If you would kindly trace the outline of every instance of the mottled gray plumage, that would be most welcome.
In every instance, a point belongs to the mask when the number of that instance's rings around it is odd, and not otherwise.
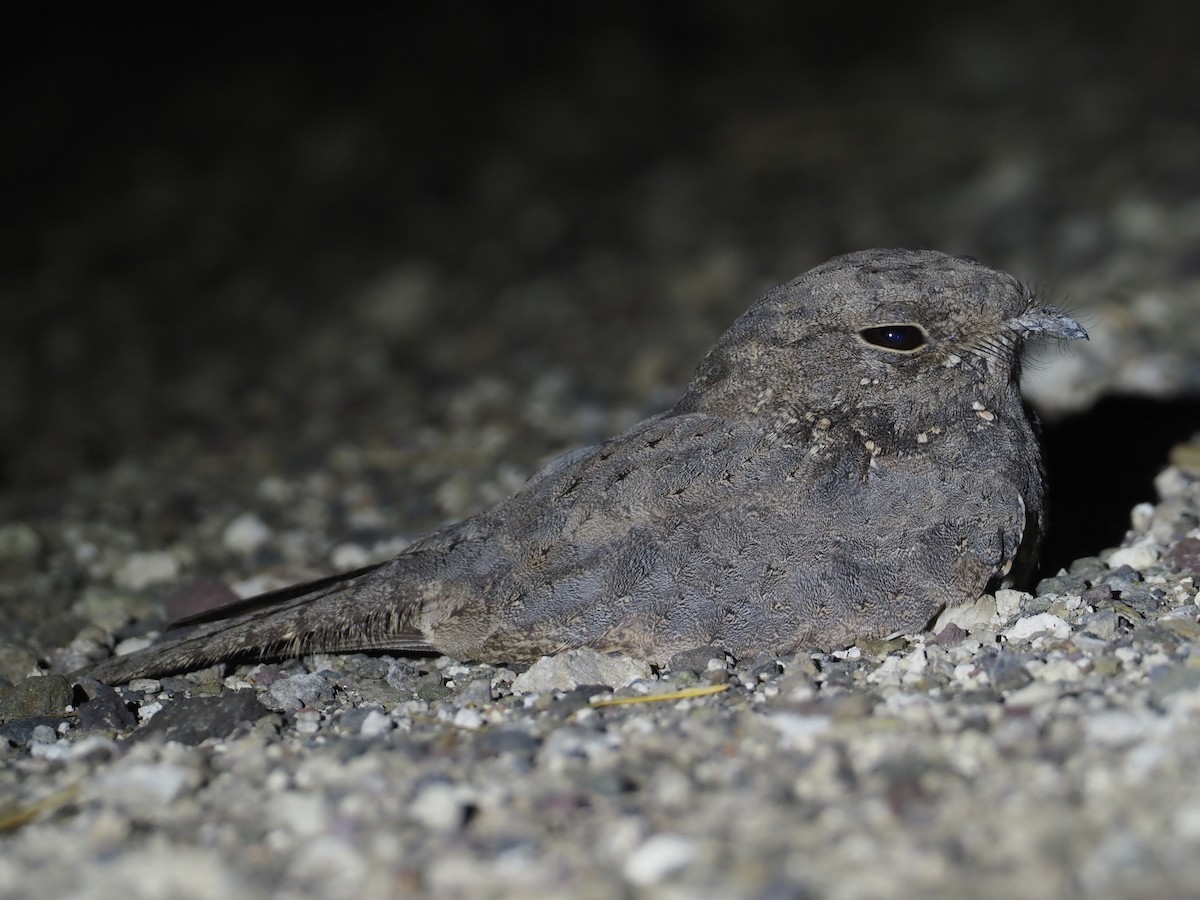
[[[431,534],[383,565],[237,604],[230,618],[196,625],[191,633],[95,667],[91,675],[114,682],[236,659],[371,649],[434,651],[469,660],[520,661],[578,646],[624,652],[663,664],[677,651],[712,644],[739,656],[850,645],[855,639],[922,630],[943,607],[973,600],[1035,547],[1043,520],[1043,477],[1035,434],[1020,401],[1018,379],[1023,338],[1034,333],[1070,340],[1087,336],[1076,322],[1038,301],[1014,278],[975,262],[934,252],[871,250],[838,257],[765,294],[717,341],[676,406],[599,445],[573,451],[551,462],[513,496],[479,515]]]

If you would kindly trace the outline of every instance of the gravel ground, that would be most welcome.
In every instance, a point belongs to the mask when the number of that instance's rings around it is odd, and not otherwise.
[[[0,278],[0,734],[0,887],[3,897],[833,897],[1180,897],[1200,885],[1200,384],[1200,74],[1187,47],[1193,24],[1158,6],[1110,28],[1079,9],[988,23],[943,9],[866,28],[834,16],[699,4],[687,11],[558,11],[532,31],[495,13],[332,25],[315,18],[169,33],[148,57],[128,38],[78,27],[14,57],[7,100],[8,260]],[[671,402],[706,346],[761,290],[839,252],[869,246],[923,246],[971,254],[1035,283],[1083,319],[1093,339],[1031,367],[1027,394],[1044,416],[1054,524],[1038,582],[945,614],[930,632],[834,653],[742,660],[695,652],[659,672],[636,660],[577,652],[524,668],[354,654],[206,671],[112,688],[62,677],[90,660],[144,644],[180,610],[387,558],[423,532],[499,500],[553,453],[609,435]]]

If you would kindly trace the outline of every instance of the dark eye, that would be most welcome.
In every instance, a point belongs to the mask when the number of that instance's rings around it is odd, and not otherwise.
[[[859,332],[860,337],[869,344],[890,350],[904,352],[913,351],[925,345],[927,341],[925,330],[920,326],[912,324],[890,324],[865,328]]]

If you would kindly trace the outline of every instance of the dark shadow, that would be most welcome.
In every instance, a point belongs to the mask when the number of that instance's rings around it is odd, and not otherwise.
[[[1157,500],[1153,479],[1167,465],[1170,446],[1188,439],[1200,429],[1200,398],[1157,400],[1138,397],[1107,397],[1085,412],[1044,425],[1042,441],[1048,488],[1048,527],[1042,550],[1037,577],[1052,575],[1079,557],[1096,555],[1100,550],[1120,544],[1130,526],[1130,510],[1136,503]]]

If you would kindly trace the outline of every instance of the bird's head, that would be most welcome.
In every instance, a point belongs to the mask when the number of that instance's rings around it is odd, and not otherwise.
[[[1087,337],[1083,328],[1069,316],[1039,302],[1033,293],[1013,277],[973,260],[931,251],[867,250],[834,258],[795,279],[769,290],[725,333],[702,362],[680,406],[778,421],[781,417],[869,415],[871,419],[889,421],[897,432],[913,424],[912,418],[956,413],[959,407],[1018,403],[1021,351],[1028,336],[1043,336],[1068,340]]]

